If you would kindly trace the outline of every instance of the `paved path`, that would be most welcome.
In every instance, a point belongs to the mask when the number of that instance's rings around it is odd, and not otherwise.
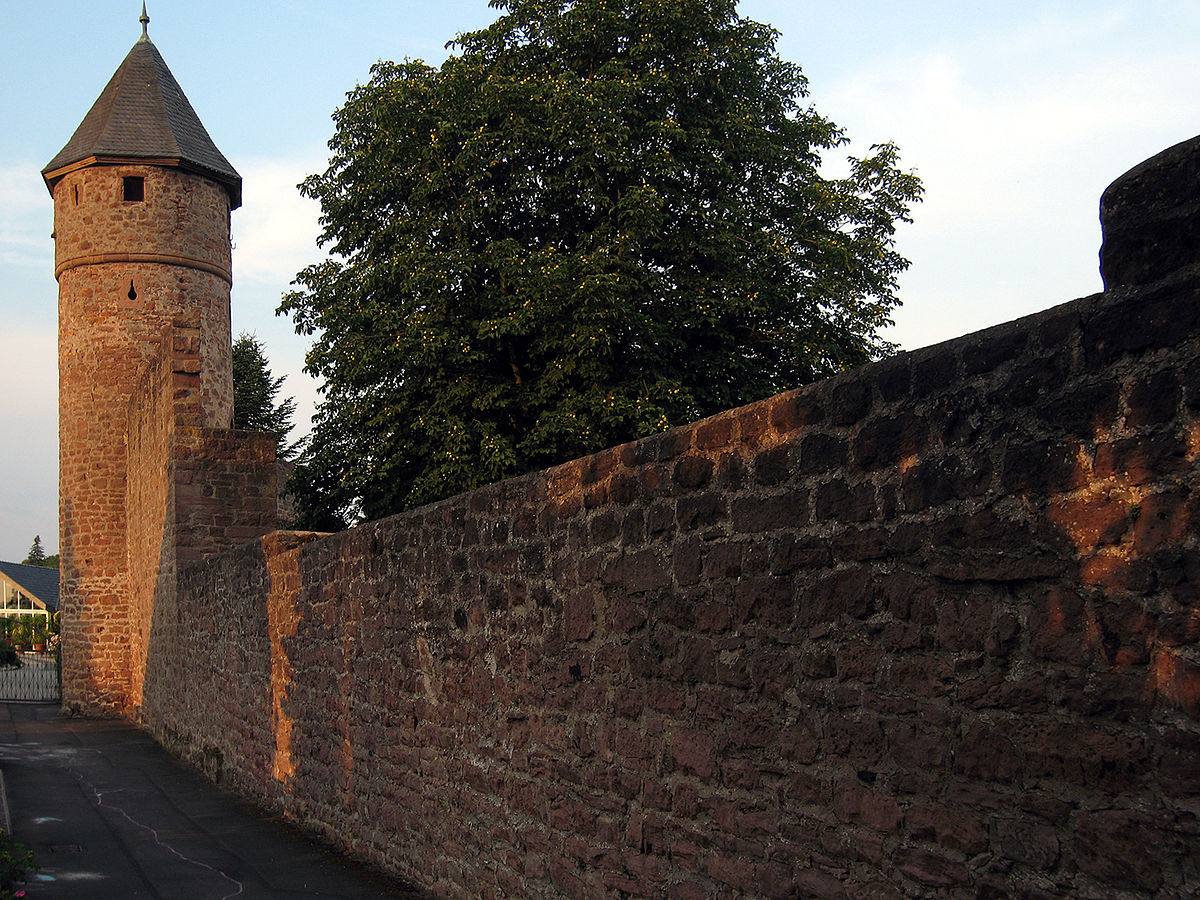
[[[332,854],[277,821],[263,817],[177,762],[139,729],[122,722],[59,718],[54,705],[10,703],[0,705],[0,766],[14,837],[34,851],[39,868],[26,888],[28,898],[206,900],[268,898],[416,899],[425,896]]]

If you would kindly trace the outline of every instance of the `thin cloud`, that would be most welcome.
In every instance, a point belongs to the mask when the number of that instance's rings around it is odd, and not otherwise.
[[[0,206],[0,264],[11,266],[48,268],[52,265],[53,249],[49,236],[51,228],[52,213],[50,199],[38,175],[38,166],[22,162],[0,163],[0,197],[4,198]]]
[[[298,158],[254,160],[242,165],[244,205],[233,214],[233,226],[235,278],[241,283],[249,282],[286,287],[303,267],[322,257],[316,243],[320,230],[318,220],[320,209],[317,203],[300,195],[297,186],[302,179],[326,166],[323,156],[310,154]]]
[[[1101,289],[1095,256],[1100,242],[1098,203],[1103,189],[1132,165],[1191,134],[1188,124],[1200,120],[1200,99],[1176,87],[1189,82],[1195,61],[1188,54],[1126,43],[1115,38],[1126,12],[1110,8],[1099,23],[1080,23],[1081,33],[1062,49],[1062,32],[1074,26],[1067,19],[1048,17],[1022,25],[1019,32],[990,34],[987,42],[921,54],[884,56],[825,90],[818,100],[851,135],[890,138],[900,145],[904,164],[915,167],[926,185],[925,202],[914,210],[915,226],[899,231],[899,250],[914,262],[900,282],[901,307],[889,337],[910,349],[1010,319]]]

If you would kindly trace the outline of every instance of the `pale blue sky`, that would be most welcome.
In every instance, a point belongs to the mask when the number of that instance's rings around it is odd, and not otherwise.
[[[1200,5],[1193,2],[883,2],[856,0],[831,3],[743,0],[741,14],[776,26],[781,54],[805,68],[816,109],[845,128],[857,147],[892,139],[925,181],[928,195],[898,244],[914,264],[901,281],[902,307],[888,336],[909,350],[995,324],[1099,290],[1097,200],[1105,185],[1143,158],[1200,132],[1200,94],[1194,88],[1195,50],[1200,33]],[[316,210],[296,195],[294,184],[323,165],[332,112],[375,60],[414,57],[440,63],[447,39],[495,19],[485,0],[381,3],[303,0],[150,0],[151,36],[219,147],[245,178],[244,207],[234,213],[233,331],[256,331],[306,419],[316,387],[299,372],[307,344],[272,313],[298,268],[315,259]],[[8,387],[0,396],[7,437],[0,447],[0,559],[21,560],[36,533],[51,551],[57,546],[56,287],[52,274],[51,203],[38,171],[65,143],[140,33],[140,2],[7,0],[0,46],[0,359]]]

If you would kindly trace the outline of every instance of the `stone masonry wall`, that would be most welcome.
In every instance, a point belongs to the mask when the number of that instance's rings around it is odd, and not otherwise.
[[[185,404],[191,399],[198,376],[186,370],[197,369],[196,330],[181,325],[164,329],[158,345],[164,349],[146,370],[130,400],[127,421],[127,469],[139,475],[126,481],[126,507],[129,523],[126,552],[131,602],[129,660],[145,659],[150,635],[150,621],[155,597],[175,584],[176,570],[172,483],[170,463],[175,415],[177,379],[186,383],[177,386]],[[145,671],[131,665],[128,703],[135,707],[140,704]]]
[[[273,435],[194,425],[203,421],[203,370],[206,359],[197,314],[164,329],[158,344],[160,352],[146,369],[130,400],[128,412],[126,502],[129,524],[126,550],[130,597],[128,661],[129,685],[123,710],[136,716],[142,706],[154,617],[173,605],[178,568],[272,532],[277,526],[275,439]]]
[[[132,366],[125,359],[109,358],[108,365],[92,374],[135,381],[142,365],[148,364],[157,349],[152,337],[179,315],[192,317],[199,330],[205,365],[200,394],[205,426],[228,427],[232,420],[232,373],[229,298],[232,277],[229,197],[225,188],[212,180],[171,167],[123,165],[82,168],[65,176],[54,188],[56,276],[73,304],[90,297],[104,302],[104,310],[131,340]],[[74,322],[65,337],[101,354],[114,350],[98,339],[94,318]],[[125,176],[143,177],[145,199],[137,203],[120,199]]]
[[[227,428],[232,416],[232,381],[229,342],[229,197],[221,186],[179,169],[151,166],[90,166],[68,173],[54,185],[56,274],[59,284],[60,537],[64,644],[71,650],[64,656],[63,697],[67,707],[102,714],[127,709],[136,673],[131,671],[129,649],[138,639],[131,617],[138,600],[130,595],[126,499],[130,491],[126,441],[130,403],[147,367],[156,365],[164,329],[182,317],[195,329],[207,363],[199,374],[202,416],[194,424]],[[145,178],[144,201],[124,201],[121,190],[123,177]],[[132,524],[143,532],[148,523]]]
[[[144,719],[160,740],[213,775],[360,856],[450,897],[1184,897],[1200,892],[1196,847],[1200,834],[1200,561],[1197,478],[1200,449],[1200,277],[1186,272],[1146,287],[1123,288],[874,365],[604,453],[331,536],[279,533],[181,570],[177,594],[153,609],[146,668]]]
[[[276,485],[275,436],[271,434],[228,429],[207,429],[176,425],[173,464],[176,519],[176,550],[180,567],[227,549],[244,544],[276,529],[278,524],[278,506]]]

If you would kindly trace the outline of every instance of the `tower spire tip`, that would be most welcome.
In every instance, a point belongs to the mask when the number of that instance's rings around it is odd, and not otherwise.
[[[143,30],[142,37],[148,40],[148,26],[150,19],[147,13],[145,0],[143,0],[141,14],[139,18]]]

